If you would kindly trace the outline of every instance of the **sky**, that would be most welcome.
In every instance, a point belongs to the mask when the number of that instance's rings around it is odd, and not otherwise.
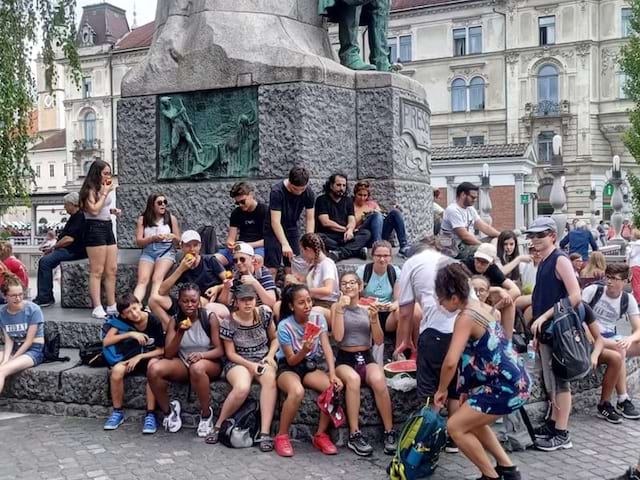
[[[156,4],[156,0],[109,0],[106,2],[123,9],[127,11],[127,19],[131,28],[133,24],[133,15],[134,5],[135,3],[136,18],[138,27],[143,25],[155,19]],[[77,0],[76,22],[79,22],[82,15],[82,6],[100,3],[106,3],[101,0]]]

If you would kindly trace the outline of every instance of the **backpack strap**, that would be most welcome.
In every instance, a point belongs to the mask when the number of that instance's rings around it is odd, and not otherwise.
[[[211,339],[211,326],[209,318],[210,315],[205,308],[200,308],[199,311],[199,319],[203,328],[203,329],[209,338]]]
[[[629,293],[625,291],[623,291],[620,303],[620,317],[621,317],[627,314],[629,303]]]
[[[589,303],[590,308],[594,308],[595,306],[601,298],[604,292],[604,286],[600,284],[599,284],[594,295]],[[621,303],[621,311],[622,309],[622,301]]]
[[[365,266],[364,270],[363,281],[363,288],[366,288],[371,278],[373,271],[373,263],[367,263]]]
[[[393,289],[396,282],[397,278],[394,266],[392,264],[388,264],[387,267],[387,275],[392,289]]]

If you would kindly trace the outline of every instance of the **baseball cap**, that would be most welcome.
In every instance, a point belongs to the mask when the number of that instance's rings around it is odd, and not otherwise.
[[[193,230],[188,230],[182,233],[181,239],[182,243],[188,243],[195,240],[199,242],[201,242],[201,237],[199,233],[197,231]]]
[[[524,233],[536,233],[543,232],[549,230],[554,231],[552,232],[557,232],[557,227],[555,221],[548,217],[538,217],[533,221],[529,227]]]
[[[254,256],[255,254],[254,250],[252,246],[245,242],[237,242],[234,248],[234,253],[240,253],[245,254],[250,256]]]
[[[256,291],[252,285],[241,284],[236,288],[234,292],[234,296],[238,299],[249,298],[257,298]]]
[[[478,247],[474,254],[474,258],[482,259],[490,263],[493,263],[496,257],[497,253],[496,247],[490,243],[481,243]]]

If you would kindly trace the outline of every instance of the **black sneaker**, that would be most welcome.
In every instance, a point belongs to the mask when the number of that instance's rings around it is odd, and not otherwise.
[[[349,435],[347,446],[355,453],[360,456],[370,456],[373,452],[373,448],[366,440],[359,431]]]
[[[362,247],[358,252],[358,257],[363,260],[367,260],[368,258],[368,251],[366,247]]]
[[[561,449],[569,449],[573,447],[568,430],[567,432],[560,434],[556,433],[552,436],[545,438],[539,438],[535,440],[534,446],[538,449],[544,451],[553,451]]]
[[[629,469],[623,475],[610,479],[611,480],[640,480],[640,471],[637,470],[633,467],[629,467]]]
[[[384,454],[395,454],[397,450],[397,446],[398,438],[396,430],[391,430],[384,433]]]
[[[640,413],[633,404],[630,399],[626,399],[626,400],[622,402],[617,404],[616,408],[617,412],[621,414],[624,418],[629,419],[635,420],[640,419]]]
[[[340,261],[341,259],[341,257],[338,251],[332,250],[331,250],[327,252],[327,256],[336,263]]]
[[[55,300],[53,298],[48,300],[44,300],[39,298],[35,298],[32,302],[38,305],[42,308],[45,308],[50,306],[54,304]]]
[[[622,418],[616,411],[613,407],[610,402],[604,402],[598,405],[598,417],[599,417],[611,423],[616,424],[622,423]]]
[[[459,449],[453,440],[449,437],[447,437],[445,448],[445,452],[450,453],[458,453]]]
[[[542,425],[534,430],[534,434],[536,438],[547,438],[553,436],[555,433],[555,422],[551,421],[547,421]]]
[[[494,468],[499,475],[501,480],[521,480],[521,474],[519,470],[518,470],[516,466],[509,467],[505,467],[498,465]]]

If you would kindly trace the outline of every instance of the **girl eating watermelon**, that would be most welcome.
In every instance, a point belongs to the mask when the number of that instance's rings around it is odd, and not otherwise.
[[[373,448],[359,430],[360,392],[361,383],[365,383],[371,387],[385,429],[384,440],[384,451],[388,454],[394,454],[397,446],[397,435],[393,428],[391,401],[383,369],[374,361],[371,351],[372,340],[377,345],[384,344],[384,334],[381,327],[376,303],[360,297],[363,285],[359,277],[353,272],[347,272],[340,277],[341,300],[332,307],[333,328],[332,332],[338,346],[336,361],[336,373],[346,386],[346,406],[350,433],[347,446],[359,456],[368,456],[372,454]]]
[[[312,300],[308,288],[303,285],[293,285],[286,288],[282,298],[281,315],[282,319],[278,325],[277,332],[280,348],[277,353],[278,365],[278,386],[287,396],[283,404],[278,433],[274,439],[276,454],[289,458],[294,453],[288,435],[290,426],[304,397],[304,388],[308,387],[320,393],[326,391],[332,386],[337,390],[341,390],[343,386],[342,382],[336,375],[333,354],[329,341],[326,318],[320,313],[312,310]],[[321,412],[317,433],[313,437],[313,445],[327,455],[337,454],[337,450],[326,432],[329,426],[330,418],[326,413]],[[324,354],[329,374],[320,368],[320,349]]]

